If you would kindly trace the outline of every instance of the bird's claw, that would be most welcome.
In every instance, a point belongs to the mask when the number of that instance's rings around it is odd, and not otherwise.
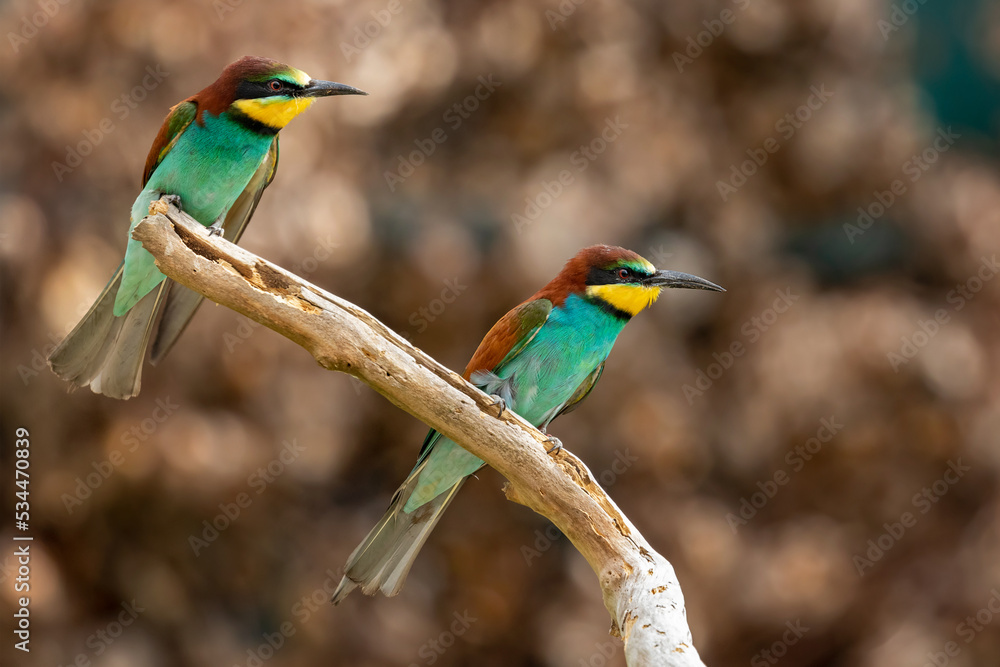
[[[181,197],[176,194],[165,194],[160,197],[166,203],[175,207],[179,210],[183,211],[182,202]]]
[[[501,418],[507,408],[505,400],[501,396],[497,394],[491,394],[490,397],[492,400],[492,406],[498,406],[498,412],[496,416],[497,419]]]
[[[551,443],[552,447],[546,450],[546,454],[552,454],[557,453],[563,449],[563,446],[560,440],[554,436],[546,435],[545,442],[547,443]]]
[[[218,236],[222,235],[223,231],[223,221],[217,221],[208,227],[208,231],[210,236]]]

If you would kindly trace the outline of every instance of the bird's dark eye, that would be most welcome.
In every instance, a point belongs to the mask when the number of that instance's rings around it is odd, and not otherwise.
[[[268,85],[271,90],[276,92],[281,91],[283,87],[283,83],[279,80],[275,79],[268,82]]]
[[[631,277],[631,273],[628,269],[622,268],[617,271],[618,278],[623,280],[627,280]]]

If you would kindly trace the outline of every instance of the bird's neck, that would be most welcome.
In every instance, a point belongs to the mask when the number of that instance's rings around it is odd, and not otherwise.
[[[567,297],[563,303],[553,309],[546,323],[539,335],[542,340],[540,349],[545,349],[545,342],[557,344],[559,353],[549,352],[557,357],[561,354],[566,355],[566,359],[590,372],[607,357],[628,321],[615,314],[609,313],[607,309],[577,293],[573,293]]]
[[[217,117],[227,125],[235,129],[237,128],[262,137],[272,138],[279,132],[281,128],[276,128],[253,118],[232,107]]]
[[[595,298],[585,294],[574,293],[569,296],[559,308],[563,319],[581,327],[593,327],[598,328],[603,332],[617,335],[631,319],[631,315],[602,299]]]
[[[585,295],[587,299],[597,304],[612,314],[622,318],[626,321],[654,303],[660,294],[661,287],[629,284],[604,284],[602,285],[591,285],[586,288]]]
[[[255,99],[243,99],[233,102],[226,113],[232,116],[234,120],[249,128],[262,133],[268,133],[272,136],[282,129],[297,116],[312,105],[314,98],[302,97],[297,97],[290,99],[280,99],[276,100],[267,98]]]

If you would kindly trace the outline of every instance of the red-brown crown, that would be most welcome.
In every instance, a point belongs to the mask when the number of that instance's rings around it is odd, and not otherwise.
[[[204,111],[217,115],[226,111],[235,99],[238,86],[243,81],[263,80],[279,74],[300,73],[295,69],[272,59],[258,56],[244,56],[226,67],[216,81],[188,99],[197,101],[199,108],[199,122]]]
[[[586,292],[588,276],[592,268],[607,269],[625,264],[650,266],[648,262],[635,252],[621,247],[604,245],[594,245],[581,250],[567,262],[557,276],[527,300],[543,298],[550,300],[554,306],[560,306],[570,294]]]

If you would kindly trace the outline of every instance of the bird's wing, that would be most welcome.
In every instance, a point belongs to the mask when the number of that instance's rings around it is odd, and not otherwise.
[[[176,143],[178,139],[195,118],[197,114],[197,103],[190,99],[179,103],[172,108],[165,119],[152,145],[146,161],[142,181],[143,187],[148,182],[152,174]]]
[[[542,298],[525,302],[508,313],[488,332],[466,369],[465,374],[466,379],[486,393],[500,397],[510,408],[516,404],[513,373],[503,378],[499,375],[507,364],[515,360],[535,337],[547,320],[552,310],[553,306],[550,300]]]
[[[163,315],[158,326],[151,350],[151,363],[156,364],[164,358],[183,331],[203,300],[202,295],[175,283],[171,283],[168,289],[163,310]],[[279,157],[278,138],[275,137],[267,154],[243,191],[228,212],[223,227],[223,238],[237,244],[250,219],[253,215],[264,190],[272,181],[276,172]]]
[[[537,334],[548,318],[553,308],[552,302],[547,299],[537,299],[523,303],[510,311],[493,326],[484,338],[466,368],[463,377],[468,379],[474,371],[490,371],[495,372],[518,355]]]
[[[599,380],[604,370],[605,362],[602,362],[581,384],[570,398],[553,418],[550,422],[560,415],[566,414],[576,409],[581,401],[587,397]]]
[[[480,344],[465,370],[463,377],[468,380],[474,372],[484,370],[492,372],[515,357],[535,336],[547,319],[553,307],[551,301],[544,298],[526,302],[511,310],[492,327]],[[438,431],[430,430],[423,444],[417,462],[417,467],[421,464],[439,438]]]
[[[223,226],[223,237],[234,244],[238,243],[247,224],[254,213],[264,190],[270,185],[275,176],[278,165],[279,155],[278,137],[276,135],[263,161],[229,211]]]

